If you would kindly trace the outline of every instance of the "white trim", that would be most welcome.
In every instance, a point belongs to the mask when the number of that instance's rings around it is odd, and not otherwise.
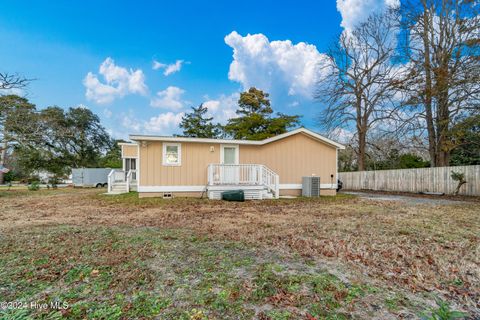
[[[196,185],[187,186],[189,185],[169,186],[142,186],[138,185],[138,192],[200,192],[205,191],[206,187],[201,185]],[[236,186],[238,185],[230,186],[225,185],[221,186],[212,186],[208,187],[209,190],[236,189],[258,189],[260,186]],[[291,190],[302,189],[302,184],[280,184],[279,187],[280,190]],[[332,188],[332,184],[321,184],[320,187],[322,189],[328,189]]]
[[[302,189],[302,184],[280,184],[279,187],[280,190],[287,190],[298,189]],[[320,188],[323,189],[332,189],[333,186],[336,190],[336,183],[332,185],[332,184],[328,183],[330,184],[320,184]]]
[[[181,148],[181,143],[174,143],[164,142],[162,148],[162,165],[165,166],[181,166],[182,155]],[[178,154],[177,153],[178,159],[178,163],[168,163],[166,157],[166,150],[167,146],[176,146]]]
[[[300,128],[295,130],[282,134],[263,140],[263,144],[265,144],[279,140],[290,136],[299,133],[303,133],[311,136],[326,143],[336,147],[336,148],[343,149],[345,148],[345,146],[323,136],[319,134],[305,128]]]
[[[191,185],[193,186],[138,186],[138,192],[201,192],[205,190],[205,186],[197,186]]]
[[[130,135],[130,139],[136,141],[156,141],[179,142],[186,142],[209,143],[241,144],[248,145],[262,145],[273,142],[278,140],[283,139],[292,135],[300,133],[306,134],[323,142],[339,149],[345,149],[345,146],[325,137],[305,128],[298,128],[298,129],[266,139],[260,141],[246,140],[237,140],[219,139],[197,138],[162,136],[136,135]]]
[[[302,184],[280,184],[279,187],[280,190],[291,189],[302,189]]]
[[[184,185],[182,186],[138,186],[138,192],[202,192],[206,190],[206,186],[196,185],[188,186]],[[240,189],[245,190],[252,190],[263,189],[263,186],[250,186],[228,185],[222,185],[220,186],[209,186],[208,189],[209,191],[228,190],[236,190]]]
[[[141,175],[140,166],[140,146],[141,145],[137,144],[137,157],[138,155],[137,171],[136,176],[137,174],[137,190],[140,183],[140,173]]]
[[[138,145],[138,143],[134,142],[135,143],[122,142],[118,142],[117,145],[122,146],[131,146]]]
[[[235,164],[238,165],[239,163],[239,145],[237,144],[221,144],[220,147],[220,164],[224,164],[224,149],[225,147],[230,148],[235,148]]]
[[[262,185],[217,185],[213,186],[208,186],[208,191],[212,191],[231,190],[260,190],[258,189],[264,190],[265,187]]]
[[[335,189],[339,188],[338,187],[338,149],[336,149],[336,170],[335,181],[334,186],[335,184]]]

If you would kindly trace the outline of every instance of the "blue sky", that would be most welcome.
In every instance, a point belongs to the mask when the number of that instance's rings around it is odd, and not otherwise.
[[[312,99],[315,65],[338,34],[355,23],[369,12],[393,0],[331,0],[327,1],[300,1],[285,3],[274,1],[245,1],[232,3],[225,1],[86,1],[78,2],[56,1],[3,1],[0,13],[0,69],[4,72],[16,72],[36,80],[31,83],[26,94],[39,108],[54,105],[65,107],[85,105],[99,115],[105,127],[116,137],[125,137],[130,133],[171,134],[177,132],[179,119],[189,107],[205,102],[215,120],[223,122],[234,113],[238,92],[252,85],[270,92],[274,111],[302,115],[304,126],[319,130],[314,120],[323,107]]]

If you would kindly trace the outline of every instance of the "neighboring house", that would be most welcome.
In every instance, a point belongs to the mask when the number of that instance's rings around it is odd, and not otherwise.
[[[123,164],[123,170],[112,170],[109,179],[109,193],[119,193],[137,189],[141,197],[201,196],[204,192],[210,199],[220,199],[222,191],[244,189],[246,199],[277,198],[284,195],[301,196],[302,176],[320,176],[321,195],[335,195],[337,184],[337,161],[338,149],[344,149],[344,146],[307,129],[301,128],[289,132],[260,141],[244,140],[232,140],[142,135],[130,135],[131,143],[121,143]]]

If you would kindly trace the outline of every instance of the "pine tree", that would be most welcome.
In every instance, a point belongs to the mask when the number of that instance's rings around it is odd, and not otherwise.
[[[272,116],[273,110],[270,105],[269,94],[262,91],[256,88],[252,87],[248,91],[241,93],[238,103],[240,108],[235,112],[240,117],[230,119],[224,129],[224,131],[235,139],[262,140],[286,132],[300,123],[298,115],[291,116],[276,112],[276,116]]]
[[[187,137],[208,138],[216,138],[220,137],[222,133],[221,126],[218,124],[212,124],[213,117],[206,117],[206,114],[209,110],[201,104],[197,107],[191,107],[192,111],[184,115],[180,124],[180,127],[183,128],[183,133],[181,136]]]

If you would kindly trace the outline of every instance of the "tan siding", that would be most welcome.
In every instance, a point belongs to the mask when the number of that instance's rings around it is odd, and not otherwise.
[[[336,175],[336,152],[335,148],[312,138],[304,134],[297,134],[262,146],[248,145],[239,145],[239,152],[240,164],[264,164],[280,175],[280,184],[301,184],[301,176],[310,176],[314,174],[321,177],[321,184],[331,183],[330,174]],[[207,185],[207,169],[209,163],[220,163],[220,144],[202,143],[182,143],[182,166],[162,166],[162,142],[148,142],[147,147],[140,147],[140,180],[142,186],[166,186],[185,185],[192,186]],[[211,145],[215,148],[214,152],[210,152]]]
[[[307,136],[303,134],[297,134],[287,138],[262,146],[240,145],[240,163],[255,163],[264,164],[280,175],[280,184],[301,184],[301,176],[309,176],[313,175],[320,176],[322,184],[331,183],[330,174],[336,175],[336,149]]]
[[[298,189],[282,189],[284,190],[280,190],[280,196],[293,196],[298,197],[296,196],[301,196],[302,190]]]
[[[163,166],[162,163],[163,142],[149,142],[146,147],[140,147],[140,171],[141,177],[140,181],[142,186],[156,186],[195,185],[206,185],[207,181],[207,168],[209,163],[219,163],[219,156],[220,150],[217,144],[215,147],[215,152],[209,152],[211,144],[201,143],[181,143],[181,154],[182,152],[181,166]]]
[[[122,152],[122,158],[136,158],[137,156],[137,145],[123,145],[121,146]]]

